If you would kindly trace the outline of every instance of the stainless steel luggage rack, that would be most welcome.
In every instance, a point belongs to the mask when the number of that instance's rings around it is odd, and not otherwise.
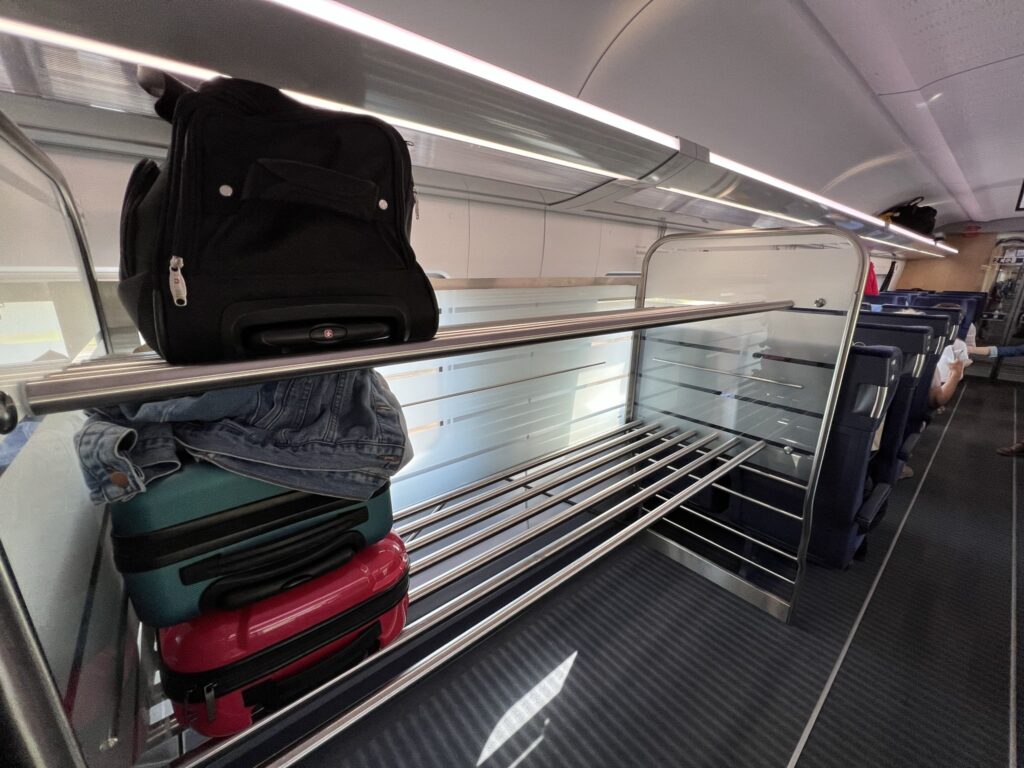
[[[468,461],[445,473],[441,459],[425,462],[424,475],[395,483],[420,488],[394,516],[411,558],[410,624],[394,643],[280,711],[267,714],[237,736],[201,744],[175,761],[177,768],[237,764],[292,765],[634,536],[784,620],[790,619],[803,574],[817,476],[866,267],[866,258],[855,239],[839,231],[821,228],[796,231],[754,231],[664,238],[648,252],[636,309],[445,327],[432,341],[346,349],[320,354],[202,366],[171,366],[154,357],[113,357],[74,365],[23,384],[18,393],[23,413],[44,414],[334,371],[427,360],[432,371],[440,358],[520,347],[518,354],[479,355],[442,368],[478,371],[483,364],[504,366],[486,385],[462,378],[436,392],[452,397],[516,391],[523,402],[545,401],[543,418],[508,432],[516,446],[482,427],[496,447],[486,472]],[[791,546],[750,528],[748,519],[721,510],[726,497],[795,527],[799,543]],[[416,370],[392,369],[395,387],[406,385],[405,410],[433,408],[437,398],[425,399]],[[7,560],[0,557],[0,607],[25,615]],[[599,404],[579,396],[585,377],[606,388]],[[171,720],[154,723],[152,744],[175,733]],[[264,743],[287,734],[287,750],[269,758]],[[552,376],[568,376],[574,381],[549,395],[543,391]],[[0,668],[21,663],[11,648],[0,647]],[[579,411],[601,415],[585,429],[574,427]],[[29,632],[5,645],[39,647]],[[793,495],[780,500],[759,493],[765,485]],[[74,741],[61,740],[67,754],[80,755]],[[568,355],[556,342],[588,348]],[[369,674],[377,680],[369,692],[358,690]],[[584,345],[571,340],[612,334]],[[548,435],[551,424],[560,424],[557,441]],[[38,691],[56,692],[47,680],[37,687]],[[523,370],[524,358],[544,362]]]

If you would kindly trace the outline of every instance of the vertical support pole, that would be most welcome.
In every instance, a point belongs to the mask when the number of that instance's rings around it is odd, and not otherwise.
[[[0,643],[0,753],[3,757],[3,764],[12,768],[86,768],[86,764],[69,722],[61,706],[59,695],[18,587],[5,550],[0,542],[0,625],[3,629],[3,637]]]

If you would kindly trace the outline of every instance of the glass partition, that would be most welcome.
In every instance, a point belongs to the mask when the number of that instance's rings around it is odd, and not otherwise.
[[[704,433],[715,430],[739,439],[730,456],[762,440],[766,447],[712,490],[700,503],[679,511],[657,530],[673,541],[682,560],[703,570],[715,566],[727,571],[737,591],[779,615],[787,616],[801,573],[814,488],[866,276],[867,257],[852,238],[835,230],[811,229],[782,233],[756,232],[666,237],[653,247],[646,260],[641,287],[643,306],[711,305],[735,302],[792,300],[793,308],[651,330],[640,334],[632,416],[651,422],[668,422]]]

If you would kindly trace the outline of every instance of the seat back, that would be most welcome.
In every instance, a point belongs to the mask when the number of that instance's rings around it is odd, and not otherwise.
[[[865,297],[865,300],[879,299],[879,303],[884,303],[897,304],[903,306],[907,306],[913,294],[899,293],[888,291],[879,293],[876,297]]]
[[[960,297],[943,294],[934,294],[926,296],[916,296],[911,299],[910,306],[917,308],[933,308],[939,304],[959,304],[962,314],[959,327],[958,336],[962,339],[966,337],[970,325],[974,323],[979,302],[977,298]]]
[[[859,547],[870,524],[870,519],[857,519],[868,514],[864,504],[872,495],[873,485],[867,481],[873,438],[894,398],[902,365],[902,353],[895,347],[853,347],[850,351],[821,468],[815,502],[808,556],[814,560],[833,567],[846,567]],[[793,546],[798,544],[800,524],[776,512],[740,498],[737,518],[741,525],[762,539],[767,538]],[[741,473],[741,493],[789,511],[800,492],[755,474]]]
[[[900,349],[903,361],[901,373],[893,400],[885,419],[880,444],[869,466],[869,475],[875,483],[882,483],[894,486],[904,462],[901,451],[908,436],[909,419],[915,393],[924,370],[928,352],[932,345],[932,329],[926,326],[897,326],[873,324],[870,317],[858,322],[855,332],[855,344],[867,346],[885,345]]]
[[[956,325],[948,314],[926,312],[925,314],[900,314],[896,312],[880,312],[871,314],[870,323],[898,326],[923,326],[931,328],[933,332],[932,345],[925,363],[921,378],[916,389],[910,415],[910,431],[919,433],[923,424],[930,419],[929,390],[934,372],[943,350],[955,336]]]

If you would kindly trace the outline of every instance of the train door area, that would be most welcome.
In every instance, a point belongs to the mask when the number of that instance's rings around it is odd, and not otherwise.
[[[982,346],[990,345],[1009,346],[1024,344],[1024,244],[1020,243],[1005,247],[993,256],[993,265],[996,275],[989,293],[989,297],[978,327],[978,344]],[[986,371],[992,381],[1000,380],[1018,382],[1024,382],[1024,357],[998,359],[992,363],[982,360],[978,362],[979,372]]]

